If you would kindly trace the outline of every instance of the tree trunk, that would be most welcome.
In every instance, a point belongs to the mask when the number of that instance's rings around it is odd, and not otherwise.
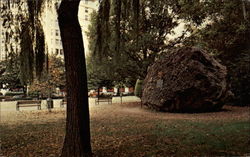
[[[100,92],[100,87],[98,86],[97,98],[98,96],[99,98]]]
[[[247,21],[247,14],[245,2],[246,1],[242,0],[242,8],[244,20]]]
[[[63,147],[61,157],[76,157],[91,156],[90,129],[88,99],[87,79],[85,59],[83,43],[82,37],[81,30],[78,20],[78,8],[80,0],[62,0],[60,7],[58,11],[58,18],[64,52],[64,57],[66,72],[67,94],[67,108],[66,129],[66,133]]]

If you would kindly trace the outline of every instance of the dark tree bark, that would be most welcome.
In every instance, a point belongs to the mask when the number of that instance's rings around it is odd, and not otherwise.
[[[82,38],[81,29],[78,20],[78,8],[80,0],[62,0],[60,7],[58,11],[58,18],[64,52],[64,56],[66,72],[67,92],[67,110],[66,129],[66,133],[63,147],[61,157],[76,157],[91,156],[90,129],[88,99],[87,79],[85,59],[83,42]]]
[[[98,85],[98,91],[97,89],[98,93],[97,91],[97,97],[99,97],[100,93],[100,87]]]

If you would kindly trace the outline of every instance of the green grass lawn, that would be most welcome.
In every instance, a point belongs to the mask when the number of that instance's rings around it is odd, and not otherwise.
[[[94,156],[143,156],[147,157],[166,156],[243,156],[250,155],[250,111],[249,107],[240,108],[238,107],[226,107],[226,111],[213,113],[189,114],[157,113],[144,108],[142,109],[135,104],[132,103],[123,105],[115,104],[110,105],[102,104],[98,106],[91,107],[91,127],[92,145]],[[9,156],[45,156],[59,156],[62,147],[65,127],[65,111],[61,110],[57,110],[50,113],[44,111],[22,112],[10,118],[2,122],[0,128],[1,147],[2,155]]]

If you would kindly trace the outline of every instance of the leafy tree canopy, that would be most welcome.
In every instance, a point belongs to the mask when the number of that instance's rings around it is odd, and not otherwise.
[[[158,1],[144,0],[127,0],[120,2],[117,0],[102,0],[98,13],[93,15],[93,21],[88,33],[89,37],[93,39],[89,45],[93,55],[101,56],[100,66],[108,65],[104,70],[106,74],[111,69],[112,73],[118,76],[143,79],[147,73],[148,66],[169,49],[178,46],[186,45],[191,46],[197,46],[207,50],[213,55],[217,55],[228,68],[229,74],[229,79],[232,84],[232,88],[237,97],[241,97],[245,94],[244,103],[249,102],[249,87],[243,84],[249,84],[248,78],[249,72],[249,58],[250,54],[249,45],[250,27],[249,20],[250,2],[246,0],[235,1],[229,0],[207,0],[203,1],[197,0],[192,1],[182,0],[173,1],[171,0]],[[182,34],[173,40],[167,37],[174,34],[173,30],[178,26],[181,22],[185,24]],[[236,71],[243,71],[247,76],[243,77]]]

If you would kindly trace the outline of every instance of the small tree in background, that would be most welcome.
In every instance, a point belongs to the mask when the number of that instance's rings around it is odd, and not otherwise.
[[[39,93],[47,97],[53,93],[56,89],[58,86],[60,89],[64,89],[66,80],[65,77],[65,71],[64,64],[61,59],[54,56],[50,56],[49,58],[48,67],[48,72],[44,72],[41,77],[40,79],[35,79],[31,85],[30,88],[30,92],[33,93]]]
[[[91,90],[96,90],[98,93],[98,97],[100,93],[100,88],[105,87],[109,88],[113,87],[113,81],[111,80],[112,76],[106,73],[105,73],[104,69],[108,67],[104,65],[98,65],[100,64],[96,58],[91,53],[86,59],[87,72],[88,82],[88,89]]]
[[[2,85],[5,85],[5,88],[12,89],[10,90],[17,88],[22,88],[25,92],[23,84],[21,83],[22,81],[20,79],[20,69],[17,62],[18,62],[17,58],[12,58],[12,59],[0,62],[0,88],[4,86]]]

